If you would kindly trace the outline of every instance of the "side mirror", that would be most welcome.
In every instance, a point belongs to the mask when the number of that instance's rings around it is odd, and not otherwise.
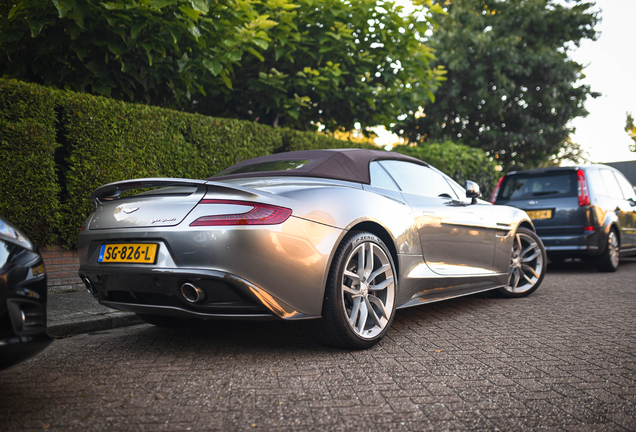
[[[478,184],[472,181],[466,180],[464,184],[464,187],[466,191],[466,197],[472,199],[472,204],[476,204],[477,200],[477,198],[481,197],[481,194],[480,189]]]

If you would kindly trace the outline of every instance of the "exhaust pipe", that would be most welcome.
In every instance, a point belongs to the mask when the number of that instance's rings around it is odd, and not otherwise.
[[[188,302],[193,303],[198,303],[204,301],[206,297],[205,292],[199,287],[191,283],[187,282],[181,286],[181,291],[182,295]]]
[[[90,294],[94,296],[96,295],[96,291],[92,283],[88,277],[84,277],[83,280],[84,283],[87,290]]]

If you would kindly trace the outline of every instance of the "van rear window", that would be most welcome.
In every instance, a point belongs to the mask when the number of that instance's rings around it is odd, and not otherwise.
[[[505,177],[498,200],[521,200],[541,197],[548,198],[577,196],[578,192],[578,186],[575,171],[561,171],[545,173],[527,174],[520,174]]]

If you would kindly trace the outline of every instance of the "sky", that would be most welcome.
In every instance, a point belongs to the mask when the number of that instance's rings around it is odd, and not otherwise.
[[[587,76],[582,82],[590,85],[593,91],[603,93],[597,100],[589,98],[585,105],[590,114],[586,117],[574,119],[572,125],[577,129],[572,139],[583,146],[589,154],[589,159],[594,162],[610,162],[630,160],[636,160],[636,153],[629,151],[629,145],[633,142],[624,130],[627,110],[636,116],[636,58],[635,54],[636,40],[636,0],[596,0],[596,9],[601,9],[601,23],[595,28],[602,35],[595,41],[584,40],[580,47],[569,54],[572,59],[586,66],[583,73]]]
[[[585,106],[590,113],[587,117],[574,119],[570,124],[577,130],[571,137],[573,142],[581,144],[586,152],[589,160],[597,163],[636,160],[636,153],[629,151],[629,145],[633,142],[624,130],[626,119],[626,112],[631,112],[636,119],[636,0],[596,0],[596,5],[592,10],[601,10],[602,21],[595,28],[601,35],[596,41],[584,40],[579,47],[569,51],[570,58],[585,66],[584,73],[586,77],[575,85],[588,84],[592,90],[603,94],[599,98],[587,100]],[[379,131],[379,138],[375,143],[385,145],[397,139]],[[399,0],[399,4],[405,4],[406,0]]]

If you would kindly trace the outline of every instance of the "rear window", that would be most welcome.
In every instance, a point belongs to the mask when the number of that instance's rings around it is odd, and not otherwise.
[[[562,171],[558,172],[541,173],[525,175],[523,173],[504,177],[504,180],[497,200],[521,200],[542,197],[549,198],[578,196],[578,190],[577,178],[574,171]]]
[[[301,168],[307,164],[310,160],[283,160],[279,161],[273,161],[256,163],[222,171],[214,175],[213,177],[222,176],[233,174],[238,174],[258,172],[277,171],[284,171],[293,170]]]

